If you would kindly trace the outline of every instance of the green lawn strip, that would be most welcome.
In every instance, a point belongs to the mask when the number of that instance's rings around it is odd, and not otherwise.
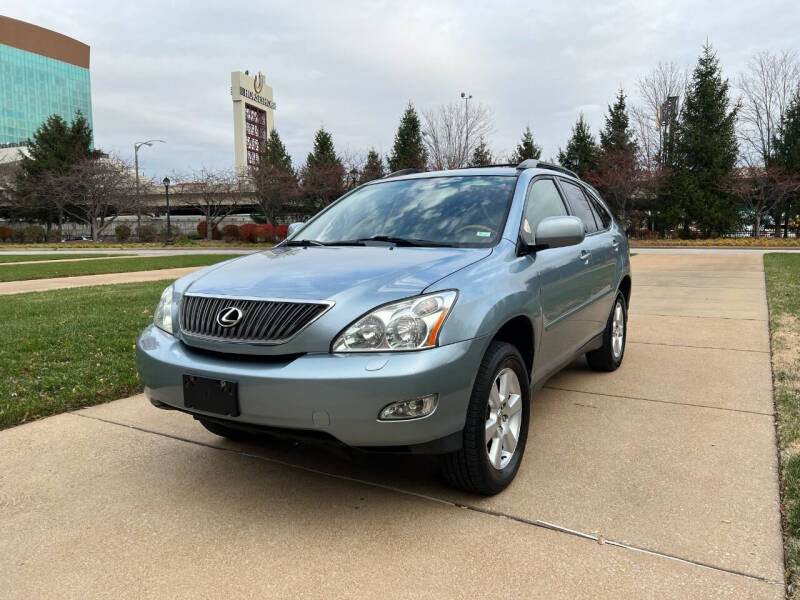
[[[162,291],[170,280],[90,287],[5,296],[0,296],[0,321],[2,328],[0,349],[0,429],[64,411],[120,398],[139,392],[141,388],[136,371],[134,344],[139,333],[151,321],[155,306]]]
[[[791,598],[800,598],[800,254],[765,254],[764,259],[768,300],[770,308],[770,321],[774,392],[777,415],[777,431],[781,462],[782,509],[788,584]]]
[[[0,263],[29,262],[57,260],[74,259],[83,259],[109,257],[116,255],[100,253],[94,254],[70,254],[64,253],[62,254],[19,254],[15,255],[11,254],[0,254]]]
[[[197,254],[193,255],[184,255],[110,259],[99,261],[83,261],[0,266],[0,282],[86,275],[128,272],[209,265],[225,260],[236,258],[236,255],[224,254]]]

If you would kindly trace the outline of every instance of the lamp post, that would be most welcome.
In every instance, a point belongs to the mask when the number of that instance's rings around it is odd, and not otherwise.
[[[165,188],[166,205],[167,215],[167,236],[166,245],[172,245],[171,227],[170,216],[169,193],[170,180],[167,176],[163,178],[162,183]]]
[[[461,92],[461,97],[465,102],[465,161],[468,162],[469,160],[469,127],[468,108],[469,100],[472,99],[472,95],[465,92]]]
[[[147,141],[137,142],[134,145],[135,170],[136,176],[136,194],[137,226],[137,230],[140,225],[141,212],[140,197],[139,169],[138,166],[138,151],[143,146],[152,146],[153,142],[166,143],[164,140],[157,139],[145,140]]]
[[[351,188],[355,188],[357,182],[358,172],[356,168],[354,168],[350,170],[349,174],[351,178]]]

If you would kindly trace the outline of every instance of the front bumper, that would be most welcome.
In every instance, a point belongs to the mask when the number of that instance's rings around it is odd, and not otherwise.
[[[212,354],[195,350],[152,325],[145,329],[137,342],[137,366],[147,394],[151,400],[200,416],[221,417],[184,407],[182,377],[186,374],[238,382],[240,416],[229,420],[243,424],[287,429],[323,431],[349,446],[366,447],[409,446],[429,443],[460,431],[464,426],[467,408],[474,380],[488,340],[479,338],[422,351],[400,353],[306,354],[296,357],[258,359],[233,355]],[[405,421],[377,421],[378,412],[389,403],[423,396],[438,393],[438,403],[434,412],[426,417]]]

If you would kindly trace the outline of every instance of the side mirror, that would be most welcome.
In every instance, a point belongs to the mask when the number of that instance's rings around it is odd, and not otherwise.
[[[585,228],[583,223],[580,218],[573,216],[558,216],[545,218],[538,224],[535,234],[535,244],[537,248],[556,248],[570,246],[579,244],[585,239]]]
[[[306,224],[302,222],[295,222],[293,223],[292,223],[288,226],[287,237],[290,237],[301,228]]]

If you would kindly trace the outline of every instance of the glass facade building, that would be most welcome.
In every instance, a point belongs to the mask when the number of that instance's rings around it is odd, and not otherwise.
[[[60,34],[16,20],[0,17],[0,144],[20,144],[32,137],[37,128],[52,114],[58,114],[69,123],[79,110],[92,125],[92,112],[88,46]]]

